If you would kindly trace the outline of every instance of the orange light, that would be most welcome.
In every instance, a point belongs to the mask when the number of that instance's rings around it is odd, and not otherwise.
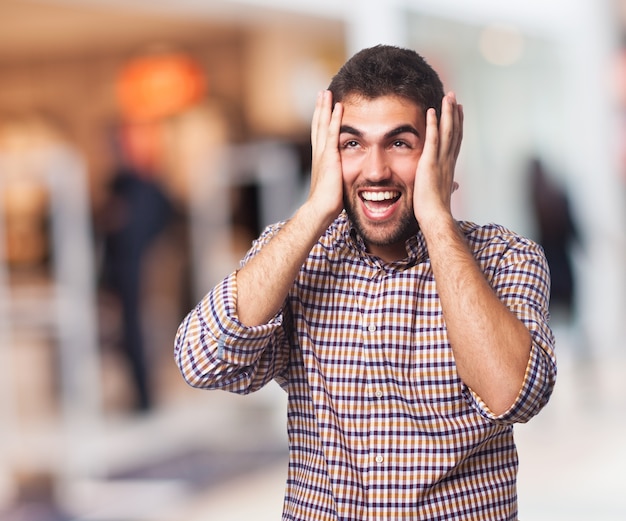
[[[116,91],[123,117],[129,120],[136,121],[154,120],[174,115],[196,103],[204,96],[206,89],[206,82],[202,71],[196,62],[189,56],[179,53],[167,53],[136,58],[126,64],[119,75],[116,87]]]

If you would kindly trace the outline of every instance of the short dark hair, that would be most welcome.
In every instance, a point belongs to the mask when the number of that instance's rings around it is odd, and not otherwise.
[[[391,95],[399,96],[414,102],[425,111],[429,108],[435,108],[439,118],[441,109],[441,102],[444,95],[443,85],[437,73],[426,61],[423,57],[413,50],[389,45],[379,45],[359,51],[344,64],[333,78],[328,88],[332,93],[334,102],[340,102],[350,95],[355,95],[370,99]]]

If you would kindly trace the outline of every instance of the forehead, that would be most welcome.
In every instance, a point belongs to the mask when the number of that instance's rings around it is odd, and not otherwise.
[[[421,106],[403,97],[390,95],[370,99],[359,95],[349,95],[342,101],[343,109],[342,125],[347,125],[362,130],[372,129],[381,127],[385,130],[403,125],[410,125],[420,129],[425,127],[425,113]]]

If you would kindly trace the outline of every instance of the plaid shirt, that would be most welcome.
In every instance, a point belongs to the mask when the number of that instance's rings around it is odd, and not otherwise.
[[[309,254],[280,313],[265,325],[249,328],[239,323],[236,313],[236,280],[234,272],[205,297],[180,325],[175,346],[176,360],[187,382],[194,386],[249,394],[275,378],[288,393],[288,426],[290,457],[283,520],[313,521],[401,520],[515,520],[517,516],[517,455],[513,437],[513,423],[529,421],[547,402],[555,382],[556,370],[552,334],[548,322],[549,273],[540,247],[501,227],[459,223],[478,263],[497,295],[531,332],[533,343],[523,385],[517,399],[507,412],[497,417],[458,377],[423,235],[407,240],[407,259],[389,264],[367,254],[365,247],[342,212]],[[255,254],[281,227],[280,223],[265,230],[243,262]]]

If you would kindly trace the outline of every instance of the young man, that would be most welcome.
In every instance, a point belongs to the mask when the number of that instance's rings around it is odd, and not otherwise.
[[[312,122],[312,176],[309,197],[289,220],[267,228],[236,271],[210,292],[182,322],[176,340],[176,361],[189,385],[249,394],[275,378],[288,393],[289,470],[283,520],[515,520],[517,459],[512,424],[527,421],[546,404],[554,385],[556,372],[552,333],[548,325],[549,273],[540,247],[502,227],[454,220],[450,209],[455,165],[462,139],[463,110],[452,93],[445,95],[437,74],[412,50],[379,45],[359,52],[342,67],[326,91],[319,94]]]

